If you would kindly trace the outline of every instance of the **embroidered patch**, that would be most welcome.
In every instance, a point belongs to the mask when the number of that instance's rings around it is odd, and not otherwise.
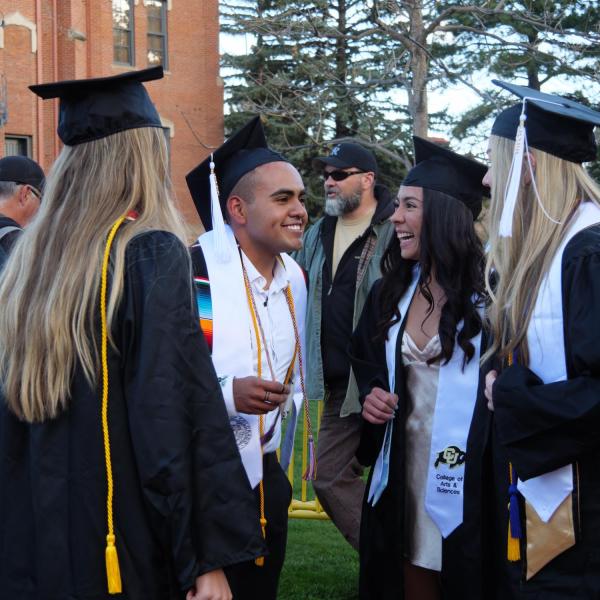
[[[456,446],[449,446],[437,454],[437,458],[433,467],[437,468],[440,463],[445,464],[452,468],[462,465],[465,461],[466,457],[466,453]]]
[[[238,448],[241,450],[249,444],[252,434],[250,424],[242,417],[238,416],[230,417],[230,424],[232,428]]]
[[[334,147],[331,152],[331,156],[337,156],[340,150],[340,145],[338,145]]]

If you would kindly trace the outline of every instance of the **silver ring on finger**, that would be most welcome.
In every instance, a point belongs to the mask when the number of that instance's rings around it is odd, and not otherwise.
[[[264,400],[265,403],[269,403],[270,391],[266,391],[265,393]]]

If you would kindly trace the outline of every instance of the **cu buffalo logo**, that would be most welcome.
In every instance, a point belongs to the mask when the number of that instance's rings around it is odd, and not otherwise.
[[[449,446],[437,454],[437,458],[433,467],[437,468],[439,464],[445,464],[452,468],[462,465],[465,461],[466,457],[466,453],[456,446]]]

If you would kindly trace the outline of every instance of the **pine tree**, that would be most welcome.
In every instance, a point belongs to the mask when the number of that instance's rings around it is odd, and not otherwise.
[[[387,91],[398,82],[390,76],[390,58],[383,59],[380,49],[385,43],[383,34],[369,22],[369,15],[364,12],[364,0],[250,0],[224,3],[223,31],[230,34],[251,33],[255,39],[250,54],[243,56],[225,55],[223,61],[224,70],[233,73],[226,79],[230,113],[226,118],[227,132],[235,130],[252,114],[262,114],[270,144],[285,154],[300,170],[308,184],[310,213],[315,217],[322,204],[322,182],[311,166],[312,159],[328,150],[334,143],[352,138],[371,148],[377,156],[384,183],[396,189],[409,163],[407,151],[411,148],[407,111],[393,104]]]

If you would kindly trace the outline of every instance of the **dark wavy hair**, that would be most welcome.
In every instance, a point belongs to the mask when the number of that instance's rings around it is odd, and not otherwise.
[[[423,218],[420,237],[420,277],[418,285],[422,294],[429,303],[428,317],[434,310],[434,302],[429,286],[434,268],[436,280],[445,293],[446,300],[441,312],[439,328],[441,351],[439,355],[429,360],[429,364],[441,359],[446,364],[452,356],[456,339],[464,354],[463,368],[472,358],[475,350],[470,340],[482,330],[482,319],[477,308],[483,305],[485,297],[484,272],[485,259],[482,244],[475,231],[473,215],[463,203],[448,194],[423,188]],[[386,339],[390,327],[401,319],[398,303],[409,287],[416,262],[402,258],[398,240],[394,235],[381,260],[382,278],[380,297],[381,319],[377,326],[377,338]],[[463,325],[457,336],[457,328],[462,319]]]

